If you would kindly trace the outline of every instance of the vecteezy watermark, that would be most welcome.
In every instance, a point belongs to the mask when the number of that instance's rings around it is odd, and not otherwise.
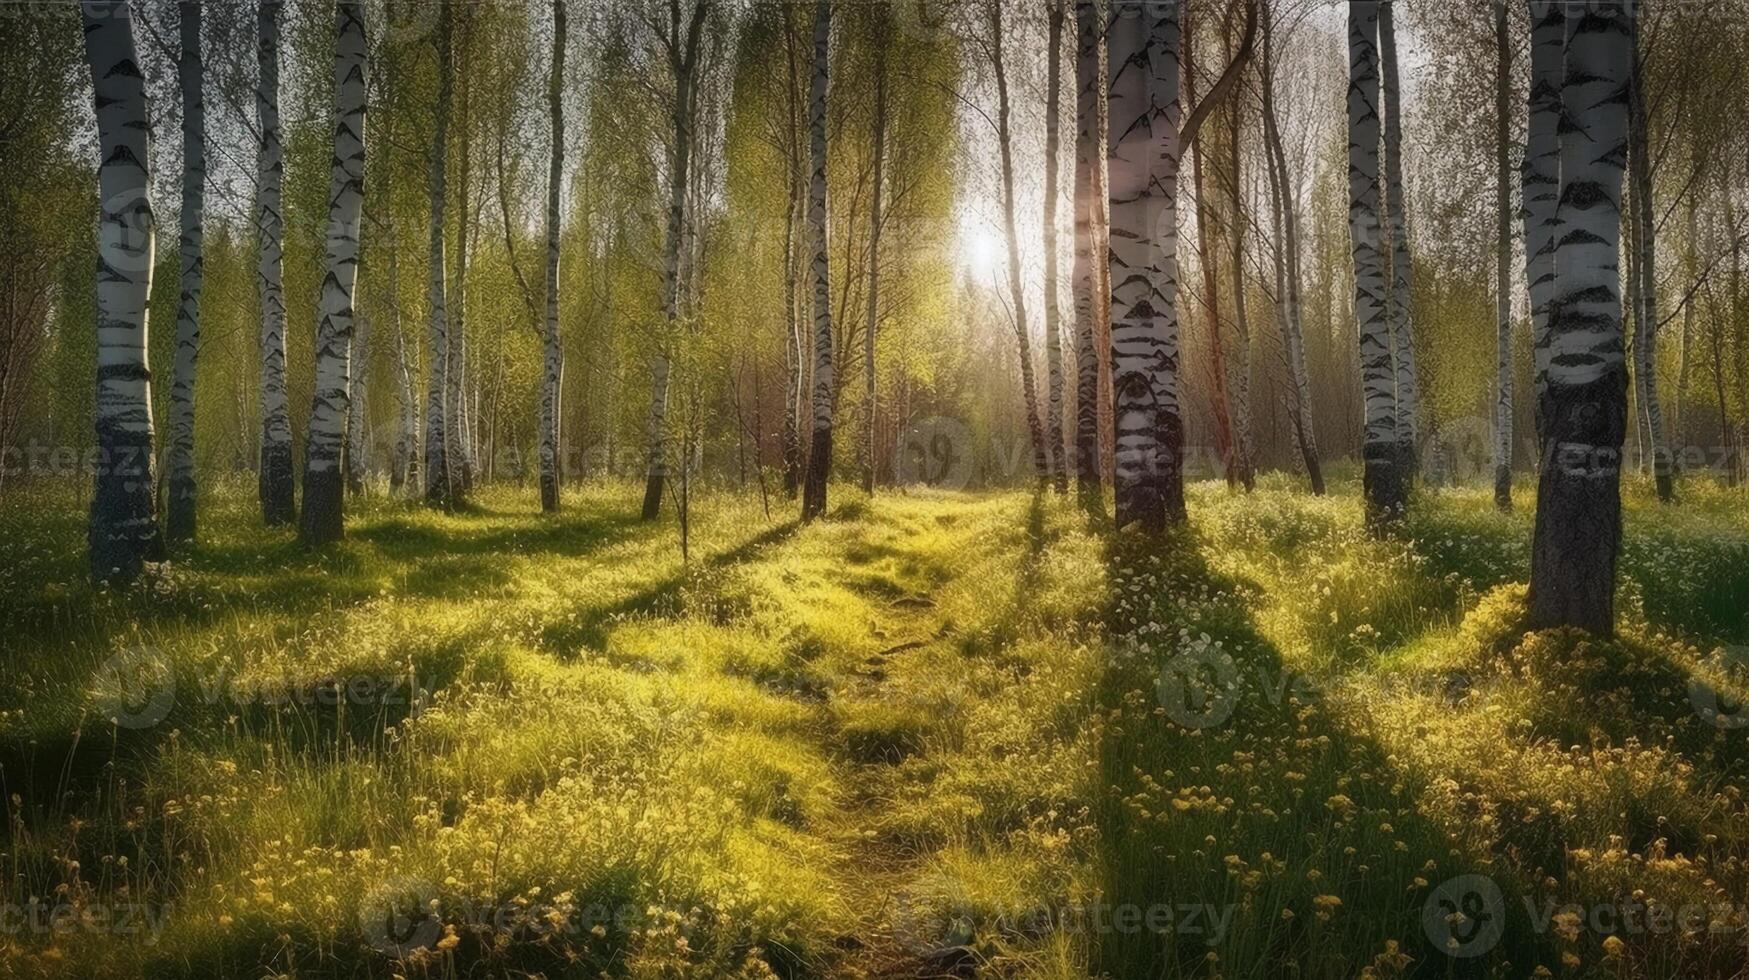
[[[1193,636],[1186,631],[1179,634],[1176,651],[1162,663],[1154,683],[1157,700],[1166,717],[1183,727],[1195,729],[1212,728],[1228,723],[1244,699],[1252,696],[1274,707],[1292,702],[1308,703],[1319,695],[1309,676],[1279,666],[1241,665],[1221,642],[1202,632]]]
[[[1736,942],[1749,942],[1749,906],[1730,902],[1675,904],[1629,897],[1618,901],[1583,904],[1524,896],[1518,900],[1529,928],[1539,935],[1552,933],[1571,943],[1584,931],[1598,936],[1681,935],[1734,936]],[[1423,931],[1433,946],[1452,958],[1467,959],[1483,956],[1496,948],[1505,935],[1509,907],[1500,887],[1491,876],[1466,873],[1446,880],[1429,892],[1422,907]]]
[[[1697,674],[1690,677],[1686,688],[1690,704],[1702,720],[1722,730],[1738,730],[1749,727],[1749,703],[1738,699],[1732,692],[1721,690]],[[1729,646],[1716,651],[1704,666],[1723,676],[1741,681],[1749,681],[1749,647]]]
[[[1430,892],[1422,907],[1422,921],[1424,933],[1432,944],[1448,956],[1463,959],[1484,955],[1496,946],[1505,932],[1505,902],[1498,885],[1485,875],[1469,874],[1455,877],[1444,882]]]
[[[76,933],[92,935],[143,936],[148,944],[155,943],[162,934],[171,911],[171,906],[146,903],[119,903],[48,901],[33,898],[23,903],[12,902],[0,903],[0,935],[17,938],[61,936]]]
[[[368,944],[379,952],[398,958],[413,952],[434,946],[444,931],[440,913],[441,907],[435,886],[425,879],[409,876],[401,876],[381,883],[366,892],[359,902],[359,919],[361,932]]]
[[[286,674],[243,675],[224,663],[204,670],[196,680],[180,679],[169,657],[153,647],[127,647],[107,658],[94,673],[91,690],[92,703],[99,715],[123,729],[140,730],[158,725],[171,715],[181,696],[208,705],[226,703],[237,706],[329,708],[358,707],[374,710],[403,708],[414,715],[430,702],[432,687],[409,671],[364,672],[317,676]]]
[[[123,729],[144,729],[156,725],[167,717],[176,702],[176,677],[169,660],[158,650],[148,647],[129,647],[116,652],[100,666],[93,680],[94,703],[101,715]]]
[[[952,418],[932,417],[911,427],[898,440],[893,459],[893,471],[899,484],[921,484],[948,489],[963,489],[971,481],[974,471],[971,434],[963,424]]]
[[[1036,936],[1051,933],[1078,935],[1147,934],[1199,938],[1210,946],[1219,945],[1229,931],[1237,905],[1195,902],[1113,903],[1101,899],[1058,905],[1042,903],[974,909],[970,903],[941,897],[924,898],[901,892],[895,896],[890,924],[894,938],[913,951],[927,955],[972,945],[980,929],[999,934]]]

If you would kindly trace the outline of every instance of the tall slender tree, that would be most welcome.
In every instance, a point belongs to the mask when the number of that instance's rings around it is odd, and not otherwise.
[[[258,269],[257,276],[262,318],[260,335],[261,441],[258,480],[258,494],[264,521],[269,525],[286,525],[296,518],[292,440],[286,383],[285,308],[283,292],[283,219],[282,214],[283,158],[282,131],[279,112],[279,53],[283,0],[261,0],[258,15],[256,102],[259,134],[257,207]]]
[[[308,544],[319,544],[337,540],[344,534],[341,458],[350,406],[349,374],[354,325],[354,288],[357,276],[364,181],[366,96],[364,7],[359,0],[338,0],[335,6],[336,34],[334,67],[335,123],[326,242],[326,265],[316,337],[316,381],[305,451],[304,501],[300,537]]]
[[[1604,636],[1613,633],[1615,572],[1621,534],[1620,463],[1626,424],[1626,378],[1619,259],[1623,173],[1626,162],[1629,90],[1634,47],[1627,3],[1613,0],[1585,5],[1567,15],[1565,67],[1561,95],[1559,236],[1545,388],[1539,392],[1541,440],[1544,447],[1531,556],[1528,627],[1576,626]]]
[[[1511,298],[1511,239],[1510,96],[1512,85],[1512,43],[1507,0],[1496,0],[1494,14],[1497,57],[1496,92],[1496,152],[1497,174],[1496,198],[1497,216],[1496,253],[1496,366],[1494,435],[1495,503],[1502,510],[1510,509],[1512,502],[1513,384]]]
[[[883,199],[888,107],[887,49],[890,43],[890,8],[882,2],[873,13],[874,39],[874,120],[871,151],[873,166],[869,231],[867,305],[866,322],[863,339],[863,361],[865,389],[863,447],[863,480],[865,492],[872,494],[875,488],[876,460],[875,448],[877,405],[876,364],[876,342],[879,314],[880,246],[883,221]]]
[[[560,213],[563,174],[563,73],[566,43],[566,0],[552,0],[554,33],[548,89],[551,136],[546,207],[545,314],[543,332],[543,368],[540,407],[539,455],[541,504],[544,512],[557,512],[560,502],[560,401],[563,373],[563,358],[559,326]]]
[[[155,221],[150,201],[150,131],[144,78],[138,60],[128,3],[89,1],[81,4],[86,57],[92,74],[100,157],[99,271],[96,278],[97,340],[95,422],[96,446],[99,456],[89,521],[89,559],[94,580],[125,585],[162,552],[162,542],[155,516],[153,427],[147,354],[148,302],[153,269]]]
[[[1101,134],[1098,116],[1104,73],[1104,23],[1097,0],[1076,0],[1076,122],[1073,229],[1074,237],[1073,287],[1075,307],[1076,401],[1074,456],[1078,496],[1082,508],[1095,516],[1103,513],[1103,478],[1100,456],[1099,402],[1100,396],[1100,361],[1098,347],[1098,308],[1103,305],[1100,296],[1098,225],[1104,205],[1098,197]]]
[[[1047,0],[1047,60],[1043,210],[1043,262],[1044,284],[1043,309],[1047,374],[1047,406],[1044,426],[1051,481],[1059,492],[1067,491],[1067,470],[1064,457],[1064,373],[1062,359],[1060,296],[1058,261],[1058,203],[1061,192],[1059,175],[1061,115],[1061,56],[1067,0]]]
[[[1183,423],[1178,400],[1179,339],[1177,315],[1177,199],[1180,152],[1179,50],[1180,42],[1179,4],[1119,4],[1112,4],[1108,27],[1110,134],[1108,143],[1113,386],[1115,445],[1116,524],[1156,532],[1185,518],[1182,482]]]
[[[1380,137],[1377,0],[1356,0],[1348,6],[1348,44],[1350,63],[1350,83],[1347,96],[1349,205],[1350,235],[1354,258],[1355,298],[1354,308],[1359,342],[1365,412],[1363,487],[1369,514],[1374,521],[1390,519],[1401,510],[1404,500],[1404,479],[1400,466],[1392,350],[1386,313],[1386,286],[1381,245],[1379,159]]]
[[[1383,95],[1385,231],[1388,236],[1386,314],[1390,334],[1395,393],[1395,423],[1398,458],[1397,474],[1405,491],[1413,484],[1417,468],[1418,412],[1418,388],[1412,308],[1412,264],[1402,176],[1401,100],[1393,18],[1394,0],[1386,0],[1378,5],[1379,45]]]
[[[814,331],[814,363],[812,397],[811,445],[803,493],[802,519],[806,521],[826,513],[827,487],[831,464],[833,433],[834,360],[827,220],[828,195],[827,178],[827,123],[828,65],[832,0],[816,0],[813,30],[813,66],[809,91],[809,121],[810,173],[807,220],[810,236]]]
[[[170,430],[166,464],[168,469],[165,535],[170,543],[194,540],[197,521],[195,463],[195,403],[197,366],[200,344],[200,308],[203,274],[202,254],[205,174],[205,139],[200,2],[184,0],[178,4],[180,52],[178,74],[182,105],[181,129],[183,156],[180,226],[180,292],[176,328],[176,348],[170,397]]]
[[[428,377],[425,425],[425,501],[435,506],[450,508],[457,496],[450,450],[452,446],[449,373],[451,365],[446,298],[446,241],[448,128],[450,123],[453,77],[452,65],[453,11],[450,0],[439,0],[435,40],[438,87],[428,165],[429,223],[427,277],[428,336]]]
[[[1292,381],[1291,416],[1295,439],[1314,495],[1323,495],[1325,488],[1317,446],[1301,310],[1301,280],[1296,207],[1276,111],[1274,37],[1271,4],[1263,4],[1264,54],[1262,65],[1262,112],[1272,199],[1272,231],[1278,313]]]
[[[1632,177],[1632,219],[1637,232],[1634,236],[1637,304],[1634,309],[1633,369],[1645,435],[1651,451],[1655,488],[1661,502],[1673,500],[1673,464],[1665,428],[1656,369],[1657,320],[1656,247],[1658,222],[1654,207],[1655,184],[1649,130],[1650,123],[1645,82],[1645,55],[1638,41],[1638,17],[1635,21],[1634,59],[1630,77],[1629,172]]]
[[[990,33],[988,52],[996,81],[997,105],[996,129],[999,147],[1001,191],[1012,324],[1018,350],[1024,408],[1032,450],[1035,476],[1042,482],[1048,480],[1052,471],[1045,430],[1039,415],[1035,375],[1031,355],[1031,340],[1027,314],[1016,202],[1016,169],[1013,150],[1012,108],[1005,47],[1004,0],[991,0],[987,5]]]
[[[1251,342],[1246,295],[1245,267],[1246,257],[1245,234],[1251,218],[1246,212],[1241,148],[1245,107],[1235,99],[1228,101],[1226,187],[1228,194],[1228,234],[1231,250],[1231,274],[1234,297],[1234,359],[1231,367],[1233,379],[1230,386],[1233,415],[1233,446],[1237,476],[1244,489],[1249,493],[1255,486],[1255,452],[1252,428],[1251,383]],[[1226,38],[1232,40],[1230,16]]]
[[[682,251],[687,239],[686,227],[689,174],[692,156],[703,29],[710,5],[709,0],[696,0],[690,20],[684,24],[679,0],[670,3],[668,22],[660,38],[673,79],[673,136],[669,172],[669,196],[663,272],[663,316],[671,341],[680,317]],[[672,361],[666,352],[659,350],[651,360],[651,403],[647,427],[648,458],[642,515],[645,520],[655,519],[660,510],[667,465],[667,403]]]

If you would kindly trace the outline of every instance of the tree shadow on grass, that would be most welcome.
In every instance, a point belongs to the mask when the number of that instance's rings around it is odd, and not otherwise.
[[[801,522],[792,519],[753,536],[730,549],[710,556],[620,600],[602,606],[586,605],[572,617],[548,625],[540,632],[539,646],[561,659],[574,659],[584,650],[603,650],[614,626],[622,620],[642,616],[674,617],[680,615],[682,589],[690,577],[729,567],[746,561],[765,548],[787,540],[801,529]]]
[[[1501,899],[1485,909],[1506,924],[1504,938],[1490,955],[1453,959],[1437,948],[1424,916],[1444,882],[1488,871],[1485,859],[1459,852],[1448,833],[1416,810],[1416,787],[1405,784],[1380,746],[1341,721],[1342,706],[1293,673],[1253,621],[1247,602],[1257,588],[1211,569],[1194,532],[1186,527],[1153,539],[1120,536],[1109,549],[1114,594],[1106,614],[1112,642],[1098,700],[1107,714],[1100,738],[1095,802],[1105,919],[1093,925],[1097,967],[1111,976],[1138,977],[1204,976],[1214,961],[1226,977],[1351,977],[1394,941],[1414,960],[1410,970],[1428,975],[1479,976],[1491,965],[1533,963],[1536,938],[1511,879],[1493,875]]]

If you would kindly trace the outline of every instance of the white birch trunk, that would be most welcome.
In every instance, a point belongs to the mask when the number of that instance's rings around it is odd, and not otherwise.
[[[1113,4],[1108,26],[1110,133],[1108,142],[1113,389],[1115,441],[1116,526],[1136,524],[1151,532],[1185,519],[1181,469],[1182,429],[1178,392],[1179,334],[1177,315],[1177,188],[1180,158],[1179,45],[1179,5]]]
[[[1061,191],[1059,174],[1061,114],[1061,56],[1066,0],[1049,0],[1047,15],[1047,42],[1046,125],[1043,204],[1043,248],[1045,349],[1047,372],[1047,406],[1044,427],[1048,453],[1048,467],[1053,484],[1060,493],[1067,491],[1067,470],[1064,457],[1064,373],[1061,354],[1060,297],[1058,262],[1058,201]]]
[[[1379,160],[1380,133],[1376,0],[1357,0],[1348,7],[1350,82],[1347,99],[1350,238],[1354,257],[1355,297],[1354,307],[1361,363],[1364,413],[1364,490],[1370,518],[1390,519],[1402,509],[1404,490],[1403,477],[1399,470],[1393,353],[1386,311],[1387,288],[1381,244]]]
[[[541,503],[544,512],[557,512],[560,502],[561,473],[559,420],[563,372],[563,360],[559,329],[560,214],[563,171],[563,72],[566,43],[565,0],[553,0],[554,35],[548,97],[551,122],[551,142],[546,209],[545,316],[543,333],[544,355],[540,410],[539,458]]]
[[[888,101],[886,47],[891,35],[886,29],[890,22],[883,18],[880,22],[881,32],[875,41],[875,118],[872,147],[873,163],[869,250],[867,311],[864,338],[864,369],[865,391],[863,447],[864,491],[872,495],[875,489],[876,469],[876,432],[877,410],[876,345],[879,311],[880,245],[883,221],[883,187]]]
[[[1531,34],[1531,70],[1527,143],[1521,172],[1523,237],[1525,244],[1527,290],[1530,309],[1533,362],[1533,398],[1537,408],[1536,428],[1539,440],[1543,437],[1543,423],[1540,416],[1542,396],[1546,388],[1550,344],[1549,325],[1554,287],[1556,240],[1561,171],[1559,128],[1562,108],[1561,86],[1565,47],[1565,11],[1559,0],[1529,0]]]
[[[816,0],[813,34],[814,60],[809,92],[810,175],[807,216],[812,256],[814,343],[811,444],[803,496],[803,521],[825,514],[827,504],[827,487],[831,464],[833,434],[834,340],[832,332],[827,217],[827,136],[826,117],[829,70],[828,59],[832,5],[830,0]]]
[[[1074,458],[1078,495],[1083,509],[1096,516],[1103,513],[1103,482],[1100,464],[1098,318],[1099,293],[1097,223],[1103,203],[1097,199],[1098,169],[1101,165],[1098,117],[1100,86],[1104,84],[1104,23],[1096,0],[1077,0],[1076,7],[1076,127],[1073,211],[1074,247],[1073,279],[1076,367],[1076,407]]]
[[[1672,501],[1674,468],[1665,428],[1658,385],[1656,351],[1658,328],[1656,294],[1656,219],[1654,205],[1655,184],[1649,142],[1649,120],[1641,74],[1641,62],[1636,52],[1630,109],[1630,169],[1634,175],[1632,202],[1639,231],[1636,237],[1637,305],[1635,309],[1634,368],[1644,428],[1652,456],[1652,467],[1656,490],[1661,501]]]
[[[447,137],[451,114],[453,13],[449,0],[440,0],[438,31],[436,41],[438,87],[433,136],[430,148],[428,187],[430,209],[427,289],[428,321],[428,377],[425,425],[425,500],[432,505],[447,508],[455,504],[456,490],[451,464],[450,356],[446,298],[446,287]]]
[[[283,162],[282,132],[278,107],[281,0],[262,0],[258,9],[258,50],[257,116],[259,125],[257,227],[259,251],[257,279],[262,315],[260,338],[261,376],[261,444],[258,481],[258,494],[265,523],[271,526],[289,523],[296,518],[292,444],[286,383],[285,312],[282,279],[283,257],[283,223],[282,210]]]
[[[176,328],[176,344],[170,398],[170,427],[166,465],[168,472],[165,535],[169,542],[191,541],[195,538],[197,523],[195,461],[195,394],[200,335],[200,308],[203,274],[202,250],[205,172],[200,3],[183,0],[178,4],[180,52],[178,74],[182,105],[181,129],[183,152],[179,251],[180,265],[180,292]]]
[[[1511,508],[1513,427],[1513,381],[1511,311],[1511,253],[1510,134],[1511,50],[1508,9],[1503,0],[1495,8],[1497,60],[1496,97],[1497,208],[1496,275],[1496,401],[1493,434],[1494,438],[1495,502],[1498,508],[1506,510]]]
[[[318,544],[339,539],[343,534],[343,481],[341,457],[350,404],[349,379],[354,322],[353,296],[358,267],[365,156],[365,114],[366,108],[364,7],[358,0],[338,0],[336,7],[336,39],[334,63],[335,127],[326,236],[327,267],[322,286],[316,341],[315,388],[306,441],[304,489],[301,536],[306,543]]]
[[[126,2],[93,2],[82,3],[84,45],[94,84],[94,101],[100,152],[99,170],[100,212],[97,286],[95,433],[99,457],[89,523],[90,566],[94,580],[123,585],[138,575],[145,561],[156,559],[163,543],[155,520],[153,434],[147,343],[147,307],[153,268],[155,223],[149,197],[149,120],[144,79],[136,53],[131,16]]]
[[[1413,482],[1417,468],[1418,414],[1418,388],[1412,310],[1412,259],[1410,251],[1402,173],[1401,103],[1393,19],[1394,2],[1379,4],[1379,27],[1384,109],[1385,187],[1390,277],[1386,302],[1393,353],[1398,472],[1406,490]]]
[[[670,67],[674,78],[673,142],[669,176],[669,196],[663,272],[663,318],[667,327],[664,343],[672,342],[680,317],[681,263],[687,237],[686,225],[690,162],[693,148],[694,108],[697,91],[698,51],[704,17],[708,10],[708,0],[696,0],[691,21],[683,38],[678,5],[671,7],[671,35],[667,40]],[[658,350],[651,363],[651,402],[646,431],[648,458],[642,516],[647,521],[659,514],[667,470],[667,406],[671,362],[665,351]]]
[[[1557,272],[1549,330],[1546,388],[1538,394],[1545,441],[1532,550],[1528,627],[1535,629],[1574,625],[1604,636],[1612,633],[1615,569],[1621,534],[1620,463],[1626,424],[1626,374],[1619,260],[1622,185],[1626,154],[1632,35],[1626,3],[1609,0],[1574,9],[1567,18],[1560,149],[1559,239],[1555,260]]]

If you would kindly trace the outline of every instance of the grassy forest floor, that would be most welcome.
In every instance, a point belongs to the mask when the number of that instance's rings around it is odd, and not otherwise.
[[[202,544],[125,592],[94,591],[84,583],[80,502],[71,488],[11,488],[0,509],[0,778],[8,805],[0,908],[0,972],[24,976],[1074,977],[1739,976],[1749,962],[1749,714],[1738,657],[1749,643],[1749,522],[1741,493],[1694,483],[1671,508],[1630,487],[1618,640],[1520,632],[1530,516],[1497,514],[1483,490],[1426,493],[1395,537],[1369,538],[1351,482],[1318,499],[1275,476],[1246,498],[1209,483],[1192,488],[1193,527],[1161,545],[1089,533],[1069,503],[1019,492],[853,496],[810,527],[764,513],[757,495],[716,493],[697,503],[690,563],[681,563],[674,522],[638,523],[633,487],[574,489],[556,519],[537,514],[532,489],[486,488],[467,512],[445,515],[377,497],[356,502],[346,543],[316,555],[257,525],[251,487],[219,487],[204,499]]]

